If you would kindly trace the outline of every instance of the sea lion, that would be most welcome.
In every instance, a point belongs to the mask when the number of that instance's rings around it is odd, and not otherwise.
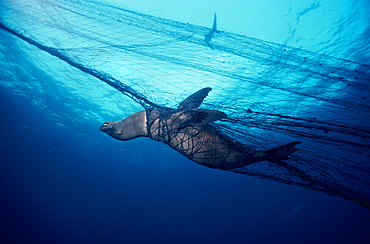
[[[113,122],[105,122],[99,129],[116,139],[125,141],[140,137],[148,137],[155,140],[163,142],[193,161],[199,164],[212,168],[225,169],[233,169],[246,166],[256,162],[267,161],[276,162],[289,159],[289,155],[297,150],[296,145],[300,143],[299,141],[292,142],[276,147],[265,150],[258,151],[249,146],[236,141],[220,132],[213,126],[210,123],[227,117],[225,113],[216,110],[200,109],[198,108],[211,90],[211,88],[203,88],[190,96],[180,103],[177,109],[166,108],[160,110],[150,109],[134,113],[121,121]]]

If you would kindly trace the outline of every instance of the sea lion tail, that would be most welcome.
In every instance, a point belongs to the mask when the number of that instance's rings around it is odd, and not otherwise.
[[[289,158],[290,160],[289,155],[297,151],[298,150],[295,146],[301,143],[300,141],[295,141],[283,145],[259,151],[255,153],[254,158],[258,161],[266,161],[275,162],[283,160],[288,160]]]

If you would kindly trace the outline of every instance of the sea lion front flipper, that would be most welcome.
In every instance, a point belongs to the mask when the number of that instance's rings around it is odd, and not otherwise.
[[[178,110],[182,110],[195,109],[199,107],[203,101],[204,99],[212,89],[213,88],[206,87],[196,92],[188,97],[183,101],[179,104]]]
[[[221,111],[204,109],[190,109],[192,110],[187,110],[176,113],[171,116],[172,122],[177,125],[179,129],[183,128],[187,126],[203,126],[207,124],[218,120],[227,117],[227,115]]]
[[[196,125],[199,126],[201,126],[227,117],[227,115],[223,112],[216,110],[201,109],[197,109],[195,114],[194,116],[196,121]]]

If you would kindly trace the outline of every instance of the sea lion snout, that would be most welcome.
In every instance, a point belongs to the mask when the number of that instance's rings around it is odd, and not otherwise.
[[[148,135],[146,124],[146,110],[140,111],[133,114],[129,116],[122,120],[114,122],[105,122],[100,128],[100,130],[106,133],[116,139],[125,141],[133,139],[139,137],[147,137]]]
[[[113,126],[113,122],[105,122],[100,128],[100,130],[107,133],[113,129],[112,126]]]

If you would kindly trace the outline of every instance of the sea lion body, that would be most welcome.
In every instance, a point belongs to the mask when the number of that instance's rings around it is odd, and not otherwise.
[[[232,140],[222,134],[212,126],[207,124],[203,125],[190,125],[182,127],[181,125],[183,121],[182,116],[188,118],[197,114],[198,110],[194,111],[189,111],[185,113],[174,113],[167,117],[160,114],[166,114],[170,111],[163,111],[153,110],[148,113],[147,122],[148,136],[152,139],[163,142],[193,161],[202,165],[213,168],[235,168],[245,166],[246,162],[250,162],[253,155],[256,151]],[[203,110],[202,112],[206,113],[209,111],[213,112],[213,110]]]
[[[257,151],[250,147],[234,140],[223,134],[209,123],[226,117],[225,113],[215,110],[197,109],[212,88],[204,88],[190,96],[181,103],[177,109],[166,109],[158,110],[152,109],[135,113],[120,121],[114,122],[106,122],[99,128],[104,132],[119,140],[129,140],[139,137],[148,137],[154,140],[161,141],[196,163],[212,168],[227,169],[232,169],[246,166],[253,163],[266,160],[273,161],[288,159],[288,155],[297,150],[295,147],[299,142],[293,142],[274,148],[261,151]]]

